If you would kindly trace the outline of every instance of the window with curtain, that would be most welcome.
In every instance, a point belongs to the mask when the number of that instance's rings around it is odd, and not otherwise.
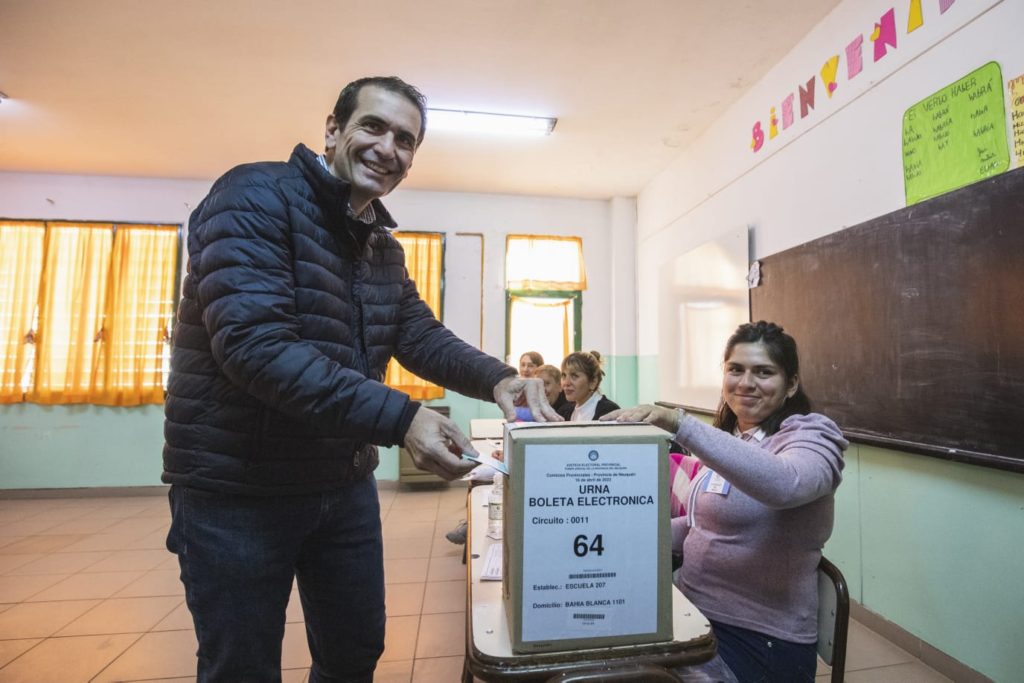
[[[162,402],[169,370],[170,340],[176,292],[178,233],[176,228],[134,225],[117,229],[114,237],[110,284],[105,307],[103,334],[97,371],[93,373],[92,402],[108,405],[131,405]]]
[[[96,223],[0,221],[0,342],[3,346],[0,403],[27,401],[45,404],[84,403],[125,406],[162,402],[168,368],[170,328],[173,316],[180,236],[178,226],[106,224]]]
[[[571,352],[579,349],[579,293],[531,292],[508,293],[507,317],[507,328],[509,332],[509,347],[512,351],[509,363],[518,368],[518,359],[527,351],[538,351],[548,364],[559,366],[562,359]]]
[[[420,296],[439,320],[442,318],[444,241],[442,233],[428,232],[396,232],[392,235],[399,241],[405,252],[406,267],[410,277],[415,283]],[[386,369],[385,383],[392,388],[405,392],[414,400],[426,400],[444,397],[444,389],[423,379],[406,369],[393,358]]]
[[[581,291],[587,288],[581,237],[569,236],[508,235],[506,242],[506,290],[555,291]]]
[[[32,336],[38,301],[46,230],[43,222],[24,222],[0,221],[0,403],[22,402],[32,377],[31,368],[34,361],[34,346]]]
[[[581,293],[587,286],[581,237],[569,236],[509,235],[506,242],[506,353],[510,364],[517,367],[519,358],[525,351],[539,351],[547,363],[558,367],[565,356],[580,349],[581,329]]]

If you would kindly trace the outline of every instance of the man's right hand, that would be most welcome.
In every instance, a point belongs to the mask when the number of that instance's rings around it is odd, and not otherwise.
[[[463,453],[478,455],[468,439],[451,420],[428,408],[419,407],[405,436],[405,447],[409,452],[418,468],[436,474],[449,481],[462,477],[479,464],[462,458]]]
[[[560,422],[565,420],[549,404],[546,398],[542,379],[537,378],[504,377],[495,387],[493,391],[496,404],[502,409],[507,422],[515,422],[517,418],[515,406],[517,398],[523,397],[534,421],[541,422]]]

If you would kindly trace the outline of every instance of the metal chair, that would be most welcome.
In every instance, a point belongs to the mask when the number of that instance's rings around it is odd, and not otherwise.
[[[818,568],[817,576],[818,584],[818,632],[817,651],[822,660],[832,667],[831,682],[840,683],[844,680],[849,618],[849,595],[846,582],[840,570],[822,555]]]

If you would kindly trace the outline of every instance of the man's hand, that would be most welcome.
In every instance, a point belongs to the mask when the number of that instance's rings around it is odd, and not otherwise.
[[[463,453],[477,454],[469,440],[451,420],[428,408],[422,407],[416,412],[405,437],[405,447],[409,452],[418,468],[434,473],[449,481],[462,477],[479,464],[462,458]]]
[[[507,421],[512,422],[516,421],[515,400],[518,396],[524,396],[527,404],[536,422],[559,422],[564,420],[549,404],[544,391],[543,380],[536,378],[507,377],[499,382],[494,389],[494,397],[497,404],[502,410]]]
[[[602,421],[635,422],[646,422],[674,434],[679,430],[680,411],[655,405],[641,405],[636,407],[616,410],[608,413],[599,418]]]

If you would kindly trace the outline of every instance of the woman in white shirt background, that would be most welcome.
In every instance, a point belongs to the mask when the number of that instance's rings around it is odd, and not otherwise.
[[[584,421],[595,420],[609,412],[619,409],[618,405],[599,392],[600,384],[605,372],[601,369],[601,355],[596,351],[570,353],[562,362],[562,390],[568,403],[558,409],[559,414],[568,421]]]

